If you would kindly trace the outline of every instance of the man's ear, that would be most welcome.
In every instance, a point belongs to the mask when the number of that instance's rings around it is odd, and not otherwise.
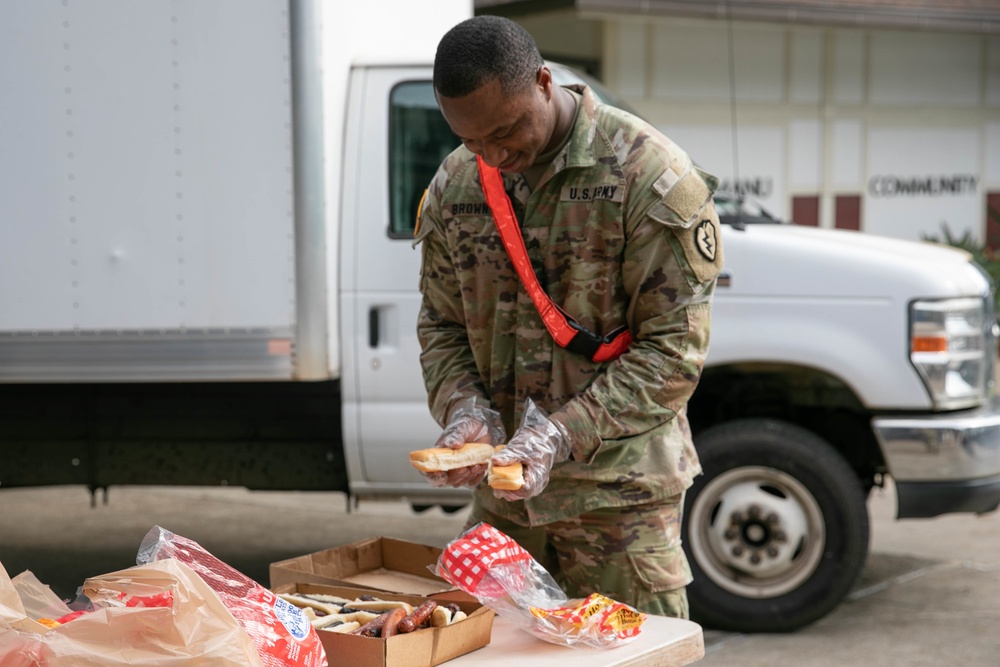
[[[553,81],[551,72],[547,66],[543,65],[538,70],[536,77],[536,85],[545,93],[547,97],[551,97]]]

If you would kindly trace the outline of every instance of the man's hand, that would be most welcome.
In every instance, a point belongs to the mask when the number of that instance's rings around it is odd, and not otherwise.
[[[565,461],[569,458],[571,449],[570,437],[561,425],[550,419],[528,398],[521,425],[507,444],[492,457],[492,465],[503,466],[521,462],[523,466],[524,485],[518,490],[494,490],[495,496],[510,501],[523,500],[539,494],[548,484],[552,467],[557,463]]]
[[[452,414],[448,424],[434,446],[457,449],[470,442],[477,442],[495,445],[502,443],[506,436],[499,413],[488,407],[482,399],[473,397],[460,402]],[[485,477],[488,467],[485,463],[456,469],[446,472],[422,473],[433,487],[474,487]]]

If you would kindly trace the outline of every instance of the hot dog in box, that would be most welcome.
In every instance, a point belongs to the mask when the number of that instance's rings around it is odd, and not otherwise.
[[[449,593],[427,596],[392,593],[374,589],[304,583],[295,583],[272,587],[273,591],[285,600],[314,615],[313,624],[327,653],[331,665],[351,665],[355,667],[432,667],[489,644],[494,614],[492,610],[464,596]]]

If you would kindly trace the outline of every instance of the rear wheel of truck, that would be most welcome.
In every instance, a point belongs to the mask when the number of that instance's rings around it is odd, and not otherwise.
[[[823,617],[841,601],[860,576],[868,553],[869,525],[865,493],[852,469],[833,447],[812,432],[788,423],[766,419],[746,419],[713,427],[701,433],[694,441],[704,470],[686,494],[684,518],[685,549],[694,579],[687,589],[692,618],[708,627],[739,632],[783,632],[798,629]]]

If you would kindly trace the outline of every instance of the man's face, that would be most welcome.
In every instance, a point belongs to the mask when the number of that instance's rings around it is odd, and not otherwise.
[[[504,172],[522,172],[529,168],[550,144],[555,124],[556,115],[552,97],[552,79],[548,69],[544,67],[539,70],[535,83],[527,89],[513,95],[504,94],[498,81],[494,79],[464,97],[451,98],[438,95],[438,102],[444,117],[453,131],[470,151],[481,156],[488,165],[497,167]]]

